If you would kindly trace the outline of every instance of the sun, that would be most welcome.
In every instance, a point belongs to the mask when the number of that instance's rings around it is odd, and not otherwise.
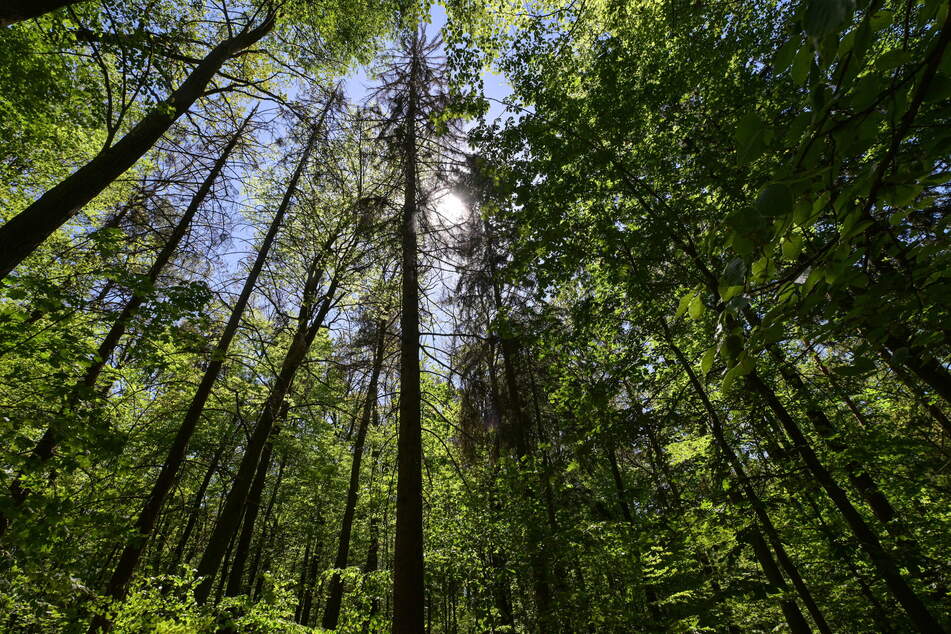
[[[465,204],[459,197],[452,193],[446,193],[439,198],[436,204],[436,209],[438,221],[447,226],[457,225],[465,220],[468,210]]]

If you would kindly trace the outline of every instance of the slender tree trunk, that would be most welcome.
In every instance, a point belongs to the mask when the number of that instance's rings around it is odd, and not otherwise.
[[[24,20],[35,18],[67,6],[78,4],[85,0],[6,0],[0,7],[0,27],[5,27]]]
[[[224,168],[231,153],[254,113],[242,122],[201,184],[147,273],[146,277],[150,285],[154,285],[160,275],[175,253],[182,239],[186,234],[197,211],[209,193],[218,176]],[[100,344],[94,360],[88,367],[82,378],[73,385],[67,399],[66,410],[71,411],[81,402],[93,394],[98,378],[133,318],[148,297],[147,293],[133,292],[132,296]],[[31,452],[31,464],[23,471],[32,471],[52,459],[68,420],[59,415],[48,427]],[[30,493],[23,484],[21,471],[10,486],[11,497],[15,505],[21,506]],[[4,534],[8,521],[0,512],[0,535]]]
[[[883,548],[877,536],[854,507],[846,494],[815,454],[809,442],[797,424],[773,392],[754,371],[746,376],[747,383],[753,391],[761,395],[782,425],[812,475],[827,493],[843,517],[895,599],[899,602],[911,620],[921,632],[943,632],[944,630],[901,574],[895,561]]]
[[[368,574],[378,571],[379,566],[380,533],[378,516],[371,512],[369,527],[369,543],[363,573]],[[368,624],[379,611],[380,607],[378,597],[374,593],[364,626],[365,632]],[[380,453],[379,449],[374,449],[371,453],[372,464],[376,464],[379,458]]]
[[[212,478],[219,467],[221,458],[235,431],[239,419],[236,414],[218,445],[198,489],[196,490],[186,524],[180,536],[174,551],[169,571],[174,574],[180,563],[189,539],[197,521],[205,494]]]
[[[308,578],[308,572],[311,561],[312,538],[308,536],[305,548],[304,556],[301,562],[301,571],[299,579],[298,594],[298,599],[295,611],[295,622],[299,624],[303,624],[301,617],[304,604],[305,589]]]
[[[661,320],[661,326],[668,344],[673,351],[708,414],[711,430],[719,448],[726,458],[747,501],[752,507],[780,562],[792,581],[797,593],[809,611],[818,629],[825,634],[831,631],[822,613],[788,555],[770,518],[761,500],[751,485],[740,460],[726,439],[720,418],[695,373],[680,349],[675,343],[666,322]],[[779,588],[786,588],[786,584],[778,570],[774,570],[775,564],[767,551],[761,550],[767,546],[759,530],[754,528],[751,532],[752,544],[769,582]],[[781,601],[781,607],[790,629],[796,632],[810,632],[810,628],[795,603],[784,598]],[[734,501],[740,501],[741,497],[735,490],[732,494]]]
[[[822,516],[819,506],[811,492],[805,492],[804,495],[821,532],[828,542],[833,553],[849,570],[858,585],[862,593],[872,608],[872,617],[880,634],[889,634],[895,630],[889,622],[887,612],[863,577],[862,573],[856,566],[853,553],[842,544],[834,528],[828,525]],[[790,495],[791,499],[795,500],[795,496]]]
[[[226,499],[221,517],[215,527],[197,568],[197,575],[203,578],[195,589],[195,596],[199,603],[204,603],[211,588],[211,583],[221,563],[229,536],[236,528],[263,451],[281,407],[317,333],[334,303],[338,282],[337,275],[333,278],[321,302],[315,316],[311,317],[315,303],[313,296],[316,292],[318,281],[324,276],[315,262],[310,273],[297,329],[283,361],[281,368],[248,442],[238,470]],[[325,256],[322,252],[317,258]]]
[[[267,528],[270,524],[278,491],[280,490],[286,463],[286,454],[282,456],[275,482],[272,488],[271,493],[262,522],[263,529],[248,574],[248,579],[247,583],[249,588],[254,588],[256,579],[257,580],[262,558],[277,527],[271,529],[270,535]],[[256,591],[252,593],[252,598],[257,595]]]
[[[385,348],[386,322],[381,320],[377,325],[378,333],[366,395],[366,399],[354,443],[350,479],[338,543],[338,548],[334,566],[335,570],[346,568],[348,563],[351,534],[359,488],[360,471],[365,441],[378,395],[378,380],[381,372]],[[322,621],[322,628],[332,630],[337,627],[343,592],[343,585],[339,573],[334,573],[330,581],[328,598]]]
[[[237,531],[233,531],[225,553],[220,577],[219,578],[214,600],[214,605],[218,605],[222,599],[226,580],[228,576],[228,572],[232,554],[237,538]]]
[[[909,553],[911,561],[906,563],[915,576],[920,576],[919,563],[921,559],[920,548],[913,538],[910,531],[872,477],[853,459],[845,464],[846,475],[850,483],[860,494],[869,506],[875,516],[901,544],[903,550]],[[821,436],[832,451],[841,454],[847,452],[848,448],[844,442],[838,438],[838,430],[832,421],[818,405],[805,383],[794,368],[790,366],[782,351],[775,345],[771,345],[768,350],[776,362],[783,380],[800,396],[806,414],[816,431]],[[745,310],[744,314],[752,325],[756,325],[760,322],[752,310]],[[760,390],[765,386],[760,382]]]
[[[419,63],[418,40],[414,43],[407,97],[408,101],[403,148],[404,174],[404,197],[401,239],[402,244],[401,343],[399,417],[397,449],[398,457],[395,547],[394,561],[392,634],[419,634],[424,628],[424,603],[425,599],[423,557],[421,403],[419,348],[419,312],[417,256],[417,179],[416,130]]]
[[[947,404],[951,404],[951,373],[939,362],[924,350],[906,344],[906,339],[891,335],[886,340],[885,345],[893,359],[896,352],[903,349],[908,351],[902,363],[910,370],[924,383],[932,388]]]
[[[255,523],[260,509],[261,500],[268,472],[270,468],[273,449],[273,439],[279,432],[279,428],[275,427],[261,455],[260,461],[245,503],[244,514],[240,535],[233,560],[226,590],[226,596],[236,596],[243,593],[242,583],[244,576],[244,570],[254,532]],[[285,400],[282,410],[282,414],[287,412],[287,404]]]
[[[199,386],[165,460],[163,467],[135,524],[136,534],[128,541],[110,582],[108,595],[116,600],[124,597],[128,584],[137,565],[144,542],[151,533],[158,514],[184,461],[186,449],[204,410],[204,406],[219,375],[232,340],[237,330],[255,284],[287,211],[299,180],[316,140],[319,125],[310,137],[276,214],[263,241],[224,331],[212,355]],[[108,624],[104,618],[96,618],[89,631],[94,633]]]
[[[185,113],[204,92],[210,81],[228,59],[257,42],[269,32],[274,24],[274,15],[269,13],[260,24],[253,28],[249,26],[215,46],[192,71],[184,82],[165,101],[154,108],[117,143],[103,150],[85,165],[50,190],[0,228],[0,280],[5,276],[54,232],[143,156],[181,115]]]
[[[300,623],[305,626],[310,626],[311,620],[311,612],[313,605],[313,600],[316,589],[318,573],[320,569],[321,547],[321,532],[323,524],[321,517],[318,517],[317,526],[317,540],[313,547],[311,555],[311,561],[308,568],[308,575],[305,582],[303,606],[301,612]]]

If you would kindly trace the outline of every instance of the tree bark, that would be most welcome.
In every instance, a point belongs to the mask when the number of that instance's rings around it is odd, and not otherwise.
[[[385,348],[386,322],[381,319],[377,325],[377,338],[367,390],[366,399],[354,443],[350,479],[338,543],[338,548],[334,565],[334,569],[342,569],[347,567],[349,555],[350,541],[359,487],[360,472],[365,441],[378,395],[378,382],[382,367]],[[334,573],[330,581],[328,597],[322,620],[322,628],[332,630],[337,627],[343,592],[343,585],[339,573]]]
[[[0,27],[5,27],[21,21],[34,18],[67,6],[78,4],[85,0],[6,0],[0,7]]]
[[[253,112],[239,127],[229,140],[221,154],[201,184],[161,250],[146,275],[149,285],[154,285],[176,251],[182,239],[186,234],[196,213],[211,190],[214,183],[224,168],[230,155],[251,119]],[[134,291],[131,297],[100,344],[94,359],[80,380],[73,385],[67,398],[66,410],[71,410],[94,392],[98,378],[133,318],[149,296],[147,292]],[[31,463],[35,466],[42,465],[50,460],[60,442],[67,421],[61,417],[50,424],[31,452]],[[28,489],[23,486],[22,476],[18,474],[9,488],[14,505],[21,506],[29,494]],[[4,533],[8,522],[5,516],[0,512],[0,537]]]
[[[154,108],[117,143],[103,150],[86,164],[47,192],[0,228],[0,279],[2,279],[57,229],[141,158],[181,115],[185,113],[204,92],[210,81],[228,59],[257,42],[269,32],[274,24],[274,15],[269,13],[260,24],[252,29],[249,25],[232,37],[221,42],[195,67],[184,82],[165,101]]]
[[[244,570],[252,539],[255,525],[268,472],[270,468],[273,449],[273,439],[279,432],[279,428],[275,427],[261,455],[260,461],[245,503],[244,518],[241,527],[241,532],[237,545],[232,563],[225,596],[236,596],[242,593],[242,583],[244,576]],[[285,400],[280,418],[286,413],[287,405]]]
[[[194,496],[188,519],[173,553],[171,566],[169,568],[170,573],[174,574],[180,563],[189,539],[196,524],[205,493],[215,472],[219,467],[221,458],[236,428],[239,416],[235,415],[234,419],[221,440],[206,471],[201,483]]]
[[[278,209],[266,234],[224,331],[212,355],[198,388],[166,458],[163,467],[135,524],[135,535],[128,541],[110,582],[107,594],[114,599],[120,599],[124,596],[141,554],[142,546],[152,530],[169,491],[183,463],[187,447],[204,410],[204,406],[219,375],[232,340],[235,335],[261,270],[288,209],[299,179],[304,169],[316,140],[319,125],[311,135]],[[108,624],[105,619],[96,619],[90,628],[90,632],[98,631]]]
[[[286,453],[282,458],[279,466],[277,476],[273,485],[269,499],[262,522],[263,527],[252,562],[248,574],[247,586],[252,589],[252,599],[259,593],[253,589],[256,587],[256,582],[261,565],[261,561],[276,530],[276,525],[268,534],[268,526],[270,523],[276,500],[278,491],[280,490],[286,463]]]
[[[406,97],[408,102],[403,143],[404,179],[404,197],[401,236],[402,256],[400,389],[397,452],[397,488],[393,591],[392,634],[418,634],[424,630],[424,574],[423,551],[421,411],[421,396],[419,350],[419,312],[417,254],[417,170],[416,125],[420,55],[417,37],[414,41],[409,84]]]

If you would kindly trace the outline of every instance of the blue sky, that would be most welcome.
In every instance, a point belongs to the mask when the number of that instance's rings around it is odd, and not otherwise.
[[[512,90],[510,86],[503,76],[490,71],[484,71],[482,75],[484,95],[490,99],[490,107],[486,119],[490,122],[499,117],[504,111],[504,107],[499,102],[511,94]],[[366,67],[360,67],[344,79],[347,96],[353,102],[362,102],[374,82],[372,78],[368,76]],[[428,32],[432,33],[443,28],[447,18],[443,5],[436,3],[431,6],[430,17],[430,24],[427,28]]]

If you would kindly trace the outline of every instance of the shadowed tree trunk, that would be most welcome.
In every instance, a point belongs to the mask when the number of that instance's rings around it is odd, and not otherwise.
[[[202,480],[195,494],[186,524],[176,545],[169,570],[170,574],[175,574],[180,563],[189,539],[196,524],[205,493],[215,472],[219,467],[221,458],[234,433],[239,419],[236,415],[220,442]]]
[[[196,213],[207,196],[251,119],[253,112],[239,127],[229,140],[221,154],[201,184],[158,255],[146,275],[149,285],[154,286],[160,275],[175,254],[183,238],[187,234]],[[110,358],[132,319],[150,294],[136,289],[102,341],[96,353],[95,359],[78,382],[73,385],[67,398],[66,411],[72,411],[79,403],[93,394],[98,378]],[[60,415],[49,426],[31,452],[31,465],[25,469],[31,471],[50,460],[61,440],[67,421]],[[30,493],[23,485],[22,478],[19,474],[10,487],[11,497],[17,506],[22,505]],[[5,516],[0,513],[0,536],[4,533],[8,522]]]
[[[81,3],[86,0],[5,0],[0,6],[0,27],[8,26],[20,21],[35,18],[64,7]]]
[[[271,464],[274,437],[280,432],[276,425],[262,453],[259,464],[245,503],[244,518],[241,527],[241,531],[232,563],[226,591],[226,596],[236,596],[243,593],[242,583],[244,576],[244,569],[249,552],[267,475]],[[286,414],[288,406],[286,400],[277,419],[281,420]]]
[[[358,493],[360,472],[366,435],[372,419],[378,393],[378,383],[383,361],[385,346],[386,323],[383,319],[377,323],[377,337],[365,401],[354,444],[350,478],[334,567],[340,569],[347,568],[351,533]],[[343,595],[343,585],[339,573],[334,573],[330,580],[328,597],[322,621],[322,627],[331,630],[336,628]]]
[[[55,231],[141,158],[170,127],[176,119],[189,110],[193,104],[203,93],[214,76],[228,59],[257,42],[269,32],[274,24],[274,15],[269,13],[260,24],[252,29],[249,25],[232,37],[218,44],[192,71],[184,82],[165,101],[154,108],[117,143],[103,150],[85,165],[47,192],[24,210],[0,227],[0,279],[2,279]]]
[[[311,611],[313,607],[313,601],[316,589],[318,573],[320,569],[321,549],[321,533],[323,525],[323,516],[318,516],[316,524],[317,530],[317,540],[314,545],[311,554],[311,560],[308,567],[303,592],[303,600],[299,622],[303,625],[309,626],[311,622]]]
[[[424,606],[425,600],[423,558],[421,408],[419,346],[419,311],[417,257],[417,171],[416,124],[420,57],[418,36],[414,36],[409,81],[406,93],[407,105],[402,153],[404,197],[401,234],[402,260],[400,385],[397,454],[397,488],[393,591],[392,634],[418,634],[424,630]]]
[[[183,463],[188,444],[201,417],[206,402],[217,379],[258,277],[288,209],[299,179],[304,169],[316,140],[320,125],[312,132],[282,200],[262,243],[223,333],[216,347],[166,458],[161,471],[135,524],[135,534],[128,541],[110,582],[107,595],[115,599],[123,598],[129,582],[138,563],[143,545],[152,531],[156,519]],[[104,617],[96,617],[90,628],[90,632],[96,632],[108,624]]]
[[[261,580],[258,576],[261,566],[261,562],[276,531],[276,526],[271,527],[270,532],[268,528],[274,509],[277,494],[281,487],[287,458],[286,453],[282,458],[262,522],[262,530],[248,574],[247,586],[252,589],[252,598],[258,596],[259,591],[255,589],[260,584],[255,582]]]
[[[265,446],[271,434],[274,423],[296,375],[325,319],[335,302],[338,278],[335,274],[314,315],[314,310],[317,304],[316,294],[319,282],[323,276],[323,270],[319,266],[319,259],[326,257],[326,249],[317,256],[309,271],[296,332],[285,356],[281,368],[248,442],[237,473],[230,489],[220,518],[215,527],[197,568],[197,575],[203,578],[195,590],[195,596],[199,603],[204,603],[208,596],[214,577],[220,566],[230,537],[234,532],[245,506],[246,499]]]

